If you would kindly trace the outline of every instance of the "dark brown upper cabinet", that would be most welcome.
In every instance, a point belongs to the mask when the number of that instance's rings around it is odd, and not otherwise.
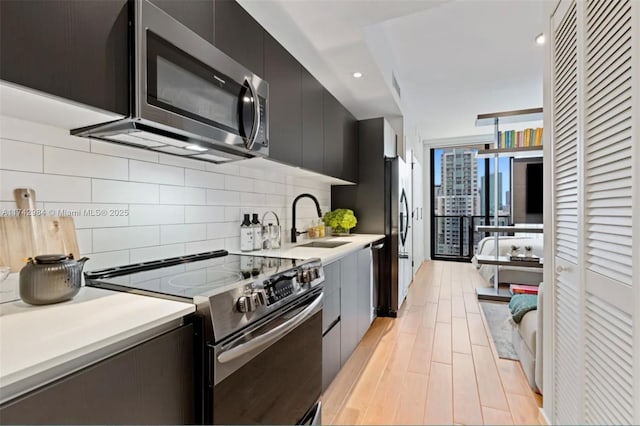
[[[215,0],[215,43],[217,47],[252,72],[260,77],[264,77],[264,30],[235,0]]]
[[[157,6],[178,21],[196,33],[201,37],[210,43],[214,44],[214,0],[150,0],[150,2]],[[216,7],[218,2],[215,1]]]
[[[128,80],[128,0],[97,0],[93,1],[1,0],[0,5],[0,79],[102,109],[125,115],[129,115]]]
[[[302,68],[302,167],[309,170],[324,173],[324,157],[323,94],[324,88],[306,69]]]
[[[336,98],[324,89],[323,94],[323,102],[324,116],[323,120],[324,138],[324,173],[334,177],[341,177],[343,164],[343,153],[344,139],[342,106]]]
[[[284,162],[288,164],[297,166],[302,164],[302,102],[301,65],[293,56],[270,35],[265,34],[264,43],[264,73],[265,79],[269,84],[269,137],[270,141],[269,154],[270,158]]]

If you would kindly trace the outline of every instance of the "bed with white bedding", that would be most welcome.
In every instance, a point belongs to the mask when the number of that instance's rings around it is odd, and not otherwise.
[[[528,268],[509,266],[499,266],[499,283],[538,285],[542,282],[543,276],[542,268]],[[531,246],[533,255],[543,257],[543,243],[542,234],[533,234],[530,236],[503,236],[499,237],[499,255],[504,256],[510,256],[511,245],[520,246],[520,253],[524,253],[524,246]],[[489,255],[495,255],[495,236],[491,236],[482,239],[478,244],[476,254]],[[479,265],[474,255],[472,262],[481,274],[489,283],[493,283],[493,278],[495,271],[495,265]]]

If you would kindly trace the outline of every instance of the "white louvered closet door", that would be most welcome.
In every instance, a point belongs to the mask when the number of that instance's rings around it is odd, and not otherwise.
[[[553,58],[552,81],[552,150],[554,193],[553,199],[554,223],[554,258],[556,270],[553,294],[556,314],[553,327],[554,356],[554,379],[553,384],[554,404],[553,423],[566,424],[581,423],[581,402],[582,386],[580,360],[576,358],[575,348],[582,345],[580,296],[582,289],[579,273],[579,251],[578,230],[581,225],[579,211],[578,106],[577,6],[575,0],[562,3],[553,16],[552,54]]]
[[[633,391],[633,317],[632,240],[634,232],[632,221],[633,198],[632,75],[638,72],[638,57],[632,62],[632,49],[631,0],[612,1],[588,0],[586,6],[584,136],[585,150],[584,162],[585,176],[585,281],[585,395],[585,422],[591,424],[634,424]]]
[[[575,0],[561,3],[552,17],[552,132],[551,139],[554,236],[553,241],[554,267],[553,404],[552,423],[621,424],[638,424],[640,420],[638,368],[633,362],[640,345],[636,314],[640,283],[637,252],[633,254],[633,240],[638,241],[639,221],[633,218],[633,209],[640,213],[639,186],[638,130],[640,47],[640,3],[636,0]]]

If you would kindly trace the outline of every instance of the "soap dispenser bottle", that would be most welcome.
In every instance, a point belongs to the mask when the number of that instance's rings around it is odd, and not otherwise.
[[[244,214],[244,219],[240,227],[240,250],[244,252],[252,251],[254,248],[254,241],[253,243],[254,232],[249,218],[249,214]]]
[[[262,227],[258,219],[258,214],[253,212],[253,216],[251,226],[253,233],[253,250],[262,250]]]

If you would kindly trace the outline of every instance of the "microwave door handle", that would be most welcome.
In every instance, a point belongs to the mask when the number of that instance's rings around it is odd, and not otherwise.
[[[245,343],[232,348],[223,352],[218,355],[217,360],[221,363],[226,363],[234,360],[280,338],[306,320],[311,316],[313,312],[322,302],[323,294],[320,294],[316,299],[297,315],[271,330]]]
[[[253,99],[254,113],[253,127],[245,145],[247,149],[251,150],[256,141],[259,129],[261,124],[260,119],[260,104],[257,92],[252,82],[248,78],[245,83],[251,94],[251,98]]]

